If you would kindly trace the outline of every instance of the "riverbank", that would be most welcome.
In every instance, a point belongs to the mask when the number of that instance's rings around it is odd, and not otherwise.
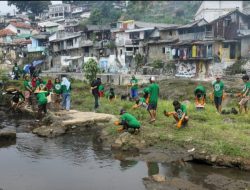
[[[136,110],[132,109],[133,103],[128,101],[122,101],[118,98],[113,102],[109,102],[104,98],[101,99],[101,105],[97,112],[119,116],[119,111],[122,107],[137,117],[142,124],[141,132],[137,135],[131,135],[127,133],[122,134],[116,131],[117,127],[110,123],[101,126],[98,141],[102,142],[105,146],[120,150],[140,151],[147,154],[139,155],[133,159],[165,161],[167,160],[172,161],[177,160],[201,162],[214,165],[233,167],[237,167],[244,170],[250,170],[250,165],[249,161],[250,155],[250,114],[232,115],[218,115],[214,106],[208,100],[205,111],[196,111],[193,101],[193,90],[196,85],[194,81],[188,80],[169,80],[159,82],[162,99],[158,102],[157,119],[155,123],[148,124],[149,116],[146,110],[142,108]],[[89,86],[79,81],[73,81],[72,86],[72,108],[80,111],[89,112],[93,111],[93,98],[89,91]],[[167,118],[162,114],[165,109],[169,111],[173,110],[172,100],[176,98],[182,101],[187,100],[188,113],[190,120],[186,128],[176,129],[173,118]],[[225,81],[226,88],[230,92],[237,92],[241,87],[241,81]],[[223,105],[226,110],[237,106],[237,99],[232,99],[228,96]],[[118,95],[126,94],[126,86],[114,86]],[[211,83],[202,82],[207,88],[208,94],[211,89]],[[104,87],[108,89],[109,85]]]

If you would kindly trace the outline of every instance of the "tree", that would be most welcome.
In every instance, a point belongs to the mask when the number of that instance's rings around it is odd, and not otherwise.
[[[98,66],[97,62],[93,59],[89,59],[83,66],[83,71],[86,78],[90,84],[91,84],[91,83],[96,77],[99,72],[100,74],[100,68]]]
[[[13,5],[16,6],[19,12],[25,12],[30,11],[36,15],[37,15],[42,12],[44,11],[42,10],[48,9],[48,5],[51,5],[51,2],[49,1],[15,1],[9,0],[8,3],[9,6]]]
[[[144,60],[144,56],[139,53],[137,53],[134,58],[135,66],[135,74],[136,74],[139,68],[143,66]]]

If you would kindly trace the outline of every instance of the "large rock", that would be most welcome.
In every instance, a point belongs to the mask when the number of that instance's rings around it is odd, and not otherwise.
[[[16,140],[16,131],[8,130],[0,130],[0,141],[15,140]]]
[[[107,114],[98,113],[90,112],[82,112],[74,110],[69,110],[71,111],[61,111],[54,114],[52,113],[48,114],[43,120],[44,125],[40,127],[34,129],[33,132],[39,136],[46,137],[52,137],[59,136],[66,133],[69,130],[85,126],[94,125],[96,125],[101,128],[105,125],[98,125],[98,123],[108,122],[112,121],[116,119],[115,116]]]

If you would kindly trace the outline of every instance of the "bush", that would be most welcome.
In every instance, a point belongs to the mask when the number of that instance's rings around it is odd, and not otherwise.
[[[97,62],[93,59],[88,60],[84,65],[83,63],[83,68],[84,74],[89,83],[91,83],[96,77],[99,72],[100,74],[100,67],[99,69]]]

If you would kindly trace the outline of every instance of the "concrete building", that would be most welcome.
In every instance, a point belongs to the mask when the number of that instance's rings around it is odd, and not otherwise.
[[[55,19],[55,18],[59,19],[57,18],[63,18],[67,17],[71,15],[71,5],[69,4],[61,3],[63,4],[59,4],[49,5],[49,18]]]
[[[202,1],[202,2],[198,10],[195,15],[194,19],[197,20],[204,19],[209,22],[218,18],[221,16],[226,14],[236,9],[237,8],[240,10],[238,11],[243,11],[243,1]]]

